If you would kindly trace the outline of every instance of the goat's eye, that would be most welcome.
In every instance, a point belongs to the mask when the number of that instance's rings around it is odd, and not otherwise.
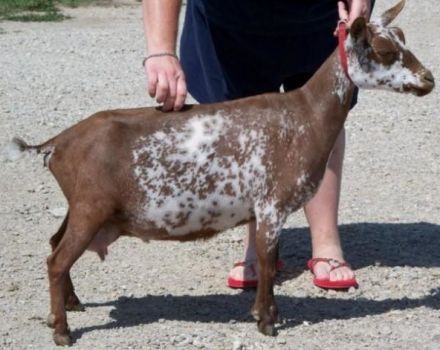
[[[380,58],[385,64],[390,64],[394,62],[397,58],[398,51],[385,50],[376,52],[377,54]]]
[[[389,57],[394,56],[397,54],[397,51],[380,51],[377,53],[381,56],[385,56]]]

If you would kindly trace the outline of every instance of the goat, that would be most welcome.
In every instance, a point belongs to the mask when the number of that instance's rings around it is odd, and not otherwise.
[[[226,229],[254,220],[257,224],[258,290],[251,313],[258,322],[259,331],[267,335],[273,335],[278,312],[273,293],[273,282],[277,257],[277,245],[279,233],[288,215],[304,205],[315,193],[323,176],[329,155],[346,119],[355,86],[362,88],[383,89],[422,96],[431,92],[435,85],[433,76],[406,47],[403,31],[388,25],[405,6],[403,0],[383,14],[379,22],[368,22],[363,18],[356,19],[350,29],[346,40],[340,42],[340,54],[337,49],[302,88],[286,93],[272,93],[221,103],[185,106],[182,111],[163,113],[160,108],[140,108],[98,112],[38,146],[30,146],[18,138],[13,141],[20,151],[34,151],[45,154],[45,160],[67,199],[69,210],[59,230],[50,240],[52,254],[47,258],[51,309],[47,323],[55,329],[53,337],[56,345],[70,345],[71,341],[65,310],[79,310],[83,307],[75,293],[70,276],[70,268],[86,249],[96,251],[103,260],[109,245],[121,235],[137,237],[143,240],[175,240],[184,241],[210,237]]]

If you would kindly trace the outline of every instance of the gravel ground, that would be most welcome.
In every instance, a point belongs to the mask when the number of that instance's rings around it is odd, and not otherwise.
[[[310,253],[310,240],[302,212],[291,216],[281,236],[281,255],[286,264],[276,291],[283,321],[275,338],[260,336],[248,311],[256,294],[229,290],[225,284],[228,268],[240,257],[244,228],[231,230],[207,242],[185,243],[154,242],[144,245],[139,240],[121,239],[111,247],[111,253],[103,264],[93,253],[86,253],[73,268],[72,277],[79,296],[85,304],[86,312],[68,314],[75,348],[82,349],[375,349],[440,349],[440,292],[438,280],[440,273],[440,204],[439,93],[439,88],[423,99],[384,92],[363,92],[359,103],[347,123],[348,138],[341,208],[341,232],[347,259],[357,270],[360,288],[347,293],[325,292],[312,286],[310,273],[304,269]],[[72,18],[61,23],[0,23],[0,144],[5,144],[15,134],[31,142],[40,142],[98,110],[152,105],[145,92],[145,79],[141,67],[144,45],[139,6],[67,9]],[[58,227],[66,204],[55,182],[39,158],[24,157],[14,162],[0,159],[0,349],[54,349],[50,330],[44,325],[49,305],[45,258],[50,252],[48,240]],[[440,77],[440,11],[437,0],[411,1],[397,22],[406,32],[409,46],[436,77]],[[376,13],[395,1],[380,1]]]

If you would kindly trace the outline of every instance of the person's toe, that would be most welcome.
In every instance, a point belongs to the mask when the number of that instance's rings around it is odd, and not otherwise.
[[[332,281],[336,281],[349,280],[353,278],[354,278],[354,272],[348,267],[341,267],[330,271],[329,275],[329,279]]]

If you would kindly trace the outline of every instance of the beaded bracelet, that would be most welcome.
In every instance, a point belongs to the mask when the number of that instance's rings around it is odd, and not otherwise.
[[[161,53],[151,54],[145,57],[142,62],[142,66],[144,67],[147,60],[151,59],[149,58],[158,57],[169,56],[178,59],[177,55],[173,53],[169,52],[165,52]]]

